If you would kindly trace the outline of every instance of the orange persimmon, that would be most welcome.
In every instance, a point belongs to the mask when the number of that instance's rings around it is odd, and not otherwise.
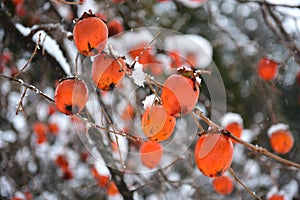
[[[150,141],[147,141],[141,145],[140,152],[140,157],[143,165],[149,168],[154,168],[159,165],[161,159],[163,154],[163,150],[162,146],[158,143]]]
[[[70,78],[60,81],[56,88],[55,93],[55,104],[58,110],[63,113],[67,115],[71,115],[78,114],[85,106],[88,99],[88,90],[86,84],[81,80],[74,78]]]
[[[86,56],[92,56],[97,54],[100,52],[102,52],[105,47],[108,37],[108,29],[106,25],[102,19],[97,17],[93,14],[89,14],[85,12],[79,19],[76,23],[73,30],[73,34],[74,42],[77,48],[80,53]]]
[[[37,138],[37,144],[41,144],[47,141],[46,133],[48,130],[46,124],[45,124],[41,122],[36,122],[35,124],[34,122],[33,128],[32,126],[33,131],[35,134]]]
[[[118,60],[116,60],[112,57],[106,53],[102,53],[96,57],[92,65],[92,78],[94,82],[98,88],[106,91],[114,88],[116,84],[117,84],[121,81],[125,74],[124,70],[121,68],[125,68],[125,63],[123,59],[124,58],[118,58]]]
[[[119,191],[114,181],[110,181],[108,184],[106,193],[107,193],[108,196],[112,196],[118,194],[119,192]]]
[[[110,37],[118,34],[124,31],[124,27],[122,23],[119,19],[114,19],[110,21],[107,26],[108,26],[109,36]]]
[[[149,139],[153,141],[160,142],[165,140],[169,138],[172,134],[174,130],[176,124],[176,120],[174,116],[169,115],[161,105],[157,106],[151,106],[146,109],[142,117],[142,128],[144,133]]]
[[[101,187],[105,187],[108,186],[109,181],[110,177],[107,175],[105,175],[99,174],[95,166],[93,166],[91,170],[94,177],[97,181],[99,186]]]
[[[270,200],[284,200],[285,199],[283,195],[278,194],[274,194],[269,198],[267,199]]]
[[[232,192],[234,187],[232,179],[229,177],[224,175],[219,177],[218,177],[213,180],[212,184],[214,189],[218,194],[227,195],[231,193]]]
[[[230,139],[222,134],[213,133],[211,134],[207,134],[200,137],[197,142],[195,147],[194,154],[196,164],[199,170],[206,176],[214,178],[223,175],[231,164],[233,156],[233,145]]]
[[[285,154],[289,152],[292,148],[294,144],[294,141],[293,136],[290,131],[286,130],[279,130],[275,132],[274,132],[271,134],[269,136],[270,143],[273,150],[277,153],[281,154]]]
[[[180,75],[174,74],[167,78],[162,89],[161,97],[162,103],[162,105],[165,109],[167,113],[171,115],[176,117],[190,113],[196,104],[198,100],[199,94],[199,88],[192,79],[189,78],[182,75]]]
[[[225,128],[226,130],[230,132],[235,136],[239,138],[241,138],[242,133],[243,129],[242,125],[238,124],[240,123],[233,122],[228,124],[227,124]],[[234,143],[236,143],[236,141],[234,140],[231,141]]]
[[[261,58],[258,64],[258,66],[257,70],[258,74],[262,79],[267,81],[270,80],[274,79],[276,77],[278,70],[278,64],[274,61],[268,58],[264,57],[262,58]]]

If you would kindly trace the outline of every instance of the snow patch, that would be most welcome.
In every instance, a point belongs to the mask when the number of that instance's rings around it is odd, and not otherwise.
[[[222,124],[222,127],[226,127],[228,124],[233,123],[237,123],[243,126],[243,121],[242,117],[239,114],[235,113],[229,112],[227,113],[223,116],[221,124]]]
[[[136,62],[134,66],[134,69],[132,73],[132,77],[134,81],[134,82],[136,85],[144,87],[145,78],[146,76],[144,72],[143,71],[143,65],[138,62]]]
[[[187,58],[189,54],[190,55],[195,55],[196,59],[196,67],[203,68],[205,68],[211,63],[213,51],[212,50],[212,46],[209,41],[202,37],[198,35],[191,34],[187,34],[185,35],[177,35],[169,36],[165,38],[165,49],[171,52],[175,51],[179,53],[183,58]]]
[[[39,34],[41,34],[41,40],[45,40],[43,42],[43,46],[46,51],[57,61],[67,74],[71,74],[70,69],[70,67],[65,58],[59,46],[55,40],[48,35],[43,31],[37,31],[39,32],[35,33],[32,39],[36,42],[38,41]],[[31,28],[30,28],[26,27],[21,24],[16,24],[16,28],[25,36],[26,36],[31,32]],[[35,28],[34,25],[32,28]]]
[[[273,134],[278,131],[283,130],[289,130],[289,126],[283,123],[277,123],[279,124],[275,124],[271,126],[270,127],[267,132],[268,136],[271,137],[272,135]]]
[[[154,103],[156,96],[155,94],[150,94],[152,95],[146,96],[146,97],[142,102],[144,109],[148,109],[147,108],[152,106],[153,104],[154,106]]]

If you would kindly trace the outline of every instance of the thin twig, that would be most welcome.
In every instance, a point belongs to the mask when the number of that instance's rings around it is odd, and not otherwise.
[[[34,86],[24,82],[22,79],[15,78],[11,77],[1,74],[0,73],[0,77],[8,80],[11,81],[15,82],[32,91],[46,99],[51,102],[54,102],[54,99],[50,97],[46,94],[38,89]]]
[[[203,114],[199,108],[195,107],[193,112],[199,116],[203,121],[213,128],[214,128],[220,133],[227,136],[228,137],[245,146],[253,151],[258,152],[256,153],[262,154],[266,156],[279,162],[288,166],[296,167],[296,168],[300,169],[300,164],[293,162],[289,160],[285,159],[270,152],[266,149],[249,143],[237,137],[230,132],[226,130],[223,129],[219,126],[213,122]]]
[[[22,103],[25,96],[28,88],[26,87],[25,86],[24,92],[22,94],[17,107],[15,114],[18,115],[18,113],[20,110],[21,107],[23,112],[24,110],[23,103]]]
[[[262,154],[279,162],[288,166],[296,167],[296,168],[300,169],[300,164],[293,162],[289,160],[285,159],[270,152],[266,149],[258,146],[256,145],[251,144],[233,135],[233,134],[226,130],[222,130],[221,133],[236,141],[241,144],[254,151],[258,153]]]
[[[40,33],[38,38],[38,42],[37,42],[33,52],[31,56],[27,62],[14,77],[15,78],[17,78],[26,68],[31,62],[33,58],[37,53],[38,48],[39,50],[39,45],[41,41],[41,33]]]
[[[234,171],[231,167],[229,167],[229,171],[231,175],[232,175],[235,180],[236,181],[251,195],[257,199],[261,200],[261,196],[260,198],[259,196],[254,193],[256,192],[251,191],[237,176]]]
[[[149,50],[149,48],[154,42],[158,37],[160,34],[160,32],[158,32],[154,37],[143,49],[137,57],[135,57],[134,61],[131,66],[133,68],[137,61],[138,62],[140,60],[141,56],[145,53],[148,48]]]

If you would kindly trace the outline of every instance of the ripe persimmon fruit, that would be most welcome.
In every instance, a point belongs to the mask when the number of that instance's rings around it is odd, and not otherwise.
[[[197,142],[195,147],[194,154],[196,164],[199,170],[206,176],[213,178],[223,175],[231,164],[233,156],[233,145],[231,141],[228,137],[221,134],[215,133],[207,134],[200,137]]]
[[[230,132],[235,136],[239,138],[241,138],[242,133],[243,129],[242,125],[238,123],[234,122],[227,124],[225,128],[226,130]],[[236,143],[236,141],[234,140],[231,141],[234,143]]]
[[[70,78],[62,80],[61,80],[57,86],[55,92],[55,104],[58,110],[63,113],[67,115],[74,115],[79,113],[85,106],[87,102],[88,98],[88,90],[86,85],[85,82],[79,79],[75,78]]]
[[[99,174],[95,166],[92,166],[91,170],[94,177],[97,180],[99,187],[103,187],[103,188],[108,186],[109,181],[110,177],[107,175],[105,175]]]
[[[46,134],[48,130],[47,125],[41,122],[35,122],[33,125],[32,129],[35,134],[37,138],[36,142],[38,143],[36,144],[41,144],[47,141],[47,139]]]
[[[73,34],[74,42],[77,48],[80,53],[86,56],[92,56],[97,54],[100,52],[102,52],[105,47],[108,37],[108,29],[106,25],[102,19],[93,14],[85,12],[77,21],[75,25],[73,30]]]
[[[269,198],[267,199],[269,200],[285,200],[284,195],[278,194],[274,194]]]
[[[176,117],[190,113],[196,104],[198,100],[199,94],[199,88],[192,79],[189,78],[182,75],[180,75],[174,74],[167,78],[162,89],[161,97],[162,103],[162,105],[165,109],[167,113],[171,115]]]
[[[108,196],[113,196],[119,193],[119,191],[114,181],[110,181],[108,184],[106,193],[107,193]]]
[[[154,168],[159,165],[161,159],[163,154],[163,149],[161,145],[159,143],[155,142],[149,140],[141,145],[140,150],[140,157],[143,165],[149,168]]]
[[[124,31],[124,27],[122,23],[119,19],[114,19],[110,21],[109,21],[108,25],[109,37],[116,35]]]
[[[161,105],[157,106],[153,106],[147,107],[142,117],[142,128],[144,133],[151,141],[160,142],[165,140],[169,138],[172,134],[176,125],[176,120],[174,116],[169,115]]]
[[[233,182],[231,178],[225,175],[222,175],[222,176],[215,178],[212,183],[214,190],[219,194],[224,195],[228,195],[232,192],[234,187]]]
[[[118,84],[121,81],[125,74],[124,70],[125,66],[125,62],[124,62],[123,58],[119,58],[116,60],[112,57],[106,53],[102,53],[96,57],[92,65],[92,78],[94,82],[99,89],[107,91],[113,89],[117,83]]]
[[[268,58],[264,57],[262,58],[261,58],[258,64],[258,66],[257,70],[258,74],[262,79],[267,81],[270,80],[274,79],[276,77],[278,70],[278,66],[277,62],[274,61]]]
[[[290,152],[294,144],[294,139],[292,133],[288,130],[278,130],[274,132],[270,134],[269,133],[269,138],[271,146],[274,151],[279,154],[286,154]]]

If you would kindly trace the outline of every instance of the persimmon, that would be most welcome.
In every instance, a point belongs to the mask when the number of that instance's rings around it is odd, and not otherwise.
[[[219,194],[226,195],[230,194],[233,190],[234,186],[231,178],[225,175],[218,177],[213,180],[212,184],[215,191]]]
[[[33,131],[35,134],[37,138],[36,142],[38,143],[36,144],[41,144],[47,141],[47,139],[46,134],[48,130],[46,124],[45,124],[41,122],[36,122],[35,124],[34,122],[33,128],[32,126]]]
[[[124,27],[122,23],[119,19],[114,19],[110,21],[107,26],[108,26],[109,36],[110,37],[118,34],[124,31]]]
[[[119,191],[114,181],[110,181],[108,184],[106,193],[107,193],[108,196],[113,196],[119,193]]]
[[[60,167],[63,172],[65,172],[69,171],[69,164],[65,156],[61,155],[58,155],[55,160],[55,163]]]
[[[197,142],[195,147],[194,154],[196,164],[199,170],[206,176],[213,178],[223,175],[231,164],[233,156],[233,145],[230,139],[222,134],[213,133],[211,134],[207,134],[200,137]]]
[[[182,75],[179,75],[175,74],[168,77],[163,86],[161,95],[162,105],[165,109],[167,113],[171,115],[176,117],[190,113],[196,104],[198,100],[199,94],[199,88],[192,79],[189,78]]]
[[[147,107],[142,117],[142,128],[144,133],[149,139],[153,141],[160,142],[165,140],[169,138],[172,134],[174,130],[176,124],[176,120],[174,116],[169,115],[161,105],[157,106],[153,106]]]
[[[92,56],[97,54],[100,52],[102,52],[105,47],[108,37],[108,29],[106,25],[103,20],[95,15],[91,14],[85,12],[78,20],[75,25],[73,30],[73,34],[74,42],[77,48],[80,53],[86,56]]]
[[[99,174],[95,166],[93,166],[91,170],[92,170],[92,173],[94,177],[98,182],[99,187],[106,187],[108,186],[110,177],[107,175],[105,175]]]
[[[138,56],[139,56],[141,57],[139,59],[139,63],[144,64],[154,63],[154,58],[151,51],[151,48],[147,48],[143,54],[141,56],[140,55],[140,53],[144,51],[144,49],[147,45],[147,43],[146,42],[142,42],[133,48],[129,51],[129,55],[134,59]]]
[[[122,115],[121,116],[122,119],[125,120],[132,120],[134,118],[135,112],[134,107],[130,104],[128,104],[123,111]]]
[[[274,194],[269,198],[267,199],[269,200],[285,200],[284,195],[278,194]]]
[[[48,128],[49,132],[55,135],[59,132],[59,128],[57,124],[55,123],[48,123]]]
[[[235,136],[239,138],[241,138],[242,133],[243,129],[242,125],[236,122],[232,122],[234,123],[229,123],[225,128],[226,130],[230,132]],[[236,141],[234,140],[231,141],[234,143],[236,143]]]
[[[286,154],[290,152],[293,147],[294,143],[294,139],[292,133],[288,130],[288,126],[280,123],[271,126],[268,131],[269,140],[272,148],[276,153],[281,154]]]
[[[79,79],[75,78],[70,78],[60,81],[56,88],[55,93],[55,104],[58,110],[63,113],[67,115],[74,115],[80,113],[85,106],[87,102],[88,98],[88,90],[86,85],[85,82]]]
[[[124,58],[119,58],[116,60],[112,57],[106,53],[102,53],[96,57],[92,65],[92,78],[94,82],[99,89],[107,91],[113,89],[117,83],[118,84],[121,81],[125,74],[124,69],[123,71],[122,67],[125,67],[125,63],[123,59]]]
[[[168,53],[169,57],[171,58],[171,62],[170,67],[173,68],[177,68],[182,66],[183,64],[183,60],[179,53],[180,52],[174,51],[172,51]]]
[[[276,77],[278,70],[278,66],[277,62],[274,61],[268,58],[264,57],[263,58],[262,57],[258,63],[258,67],[257,70],[258,74],[262,79],[267,81],[270,80],[274,79]]]
[[[149,168],[154,168],[159,165],[161,159],[163,154],[163,149],[161,145],[159,143],[155,142],[149,140],[141,145],[140,150],[140,157],[143,165]]]

